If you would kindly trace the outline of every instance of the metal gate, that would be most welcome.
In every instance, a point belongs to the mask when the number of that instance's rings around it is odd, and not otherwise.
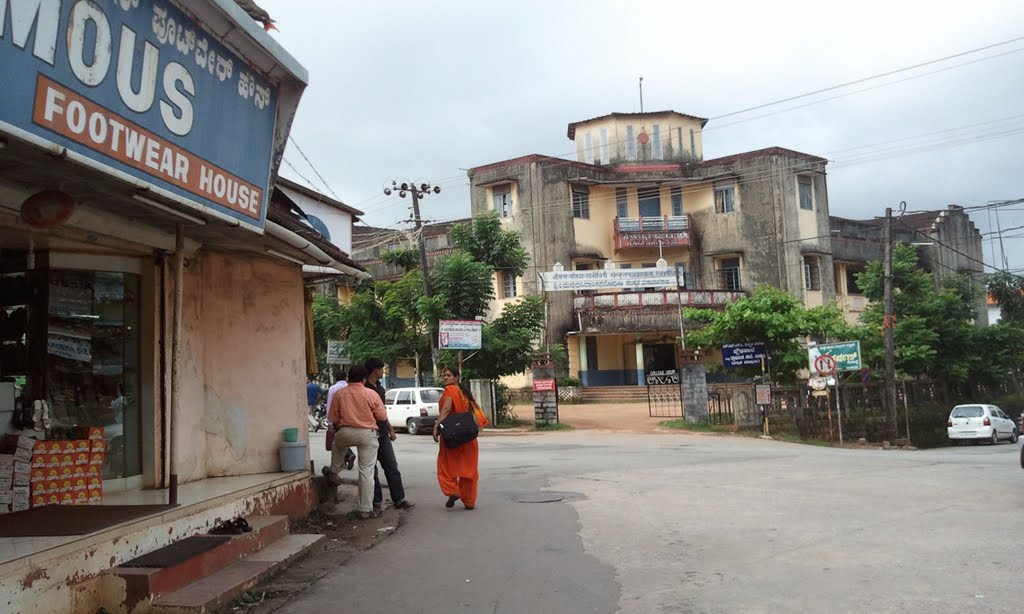
[[[683,417],[683,398],[679,374],[676,370],[668,370],[664,371],[653,371],[645,375],[647,387],[650,417],[679,418]]]
[[[724,387],[716,387],[709,391],[708,396],[708,419],[709,423],[718,425],[733,424],[735,421],[732,405],[732,391]]]

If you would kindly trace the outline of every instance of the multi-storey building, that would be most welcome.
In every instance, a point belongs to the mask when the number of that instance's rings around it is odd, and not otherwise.
[[[812,308],[838,299],[852,322],[864,307],[849,279],[875,254],[870,250],[839,249],[844,259],[837,267],[833,250],[834,231],[865,237],[872,222],[841,221],[838,228],[829,215],[825,159],[776,146],[705,161],[702,131],[708,120],[671,111],[642,114],[615,113],[569,124],[567,137],[575,143],[576,160],[532,154],[470,169],[472,215],[496,210],[507,228],[518,231],[531,258],[531,267],[523,279],[497,273],[495,311],[521,295],[543,293],[540,273],[560,266],[566,270],[657,267],[658,263],[679,269],[679,287],[590,292],[547,292],[549,340],[567,344],[571,375],[578,375],[584,386],[633,385],[644,382],[644,372],[677,368],[676,340],[680,330],[679,306],[723,307],[762,283],[787,290]]]
[[[355,226],[353,230],[353,258],[365,267],[375,280],[384,281],[392,281],[401,277],[405,272],[402,268],[382,261],[381,256],[389,251],[400,249],[418,249],[414,231],[366,226]],[[469,218],[457,220],[424,224],[422,231],[427,255],[428,265],[432,265],[439,257],[452,253],[453,249],[450,237],[450,230],[457,224],[469,222]]]

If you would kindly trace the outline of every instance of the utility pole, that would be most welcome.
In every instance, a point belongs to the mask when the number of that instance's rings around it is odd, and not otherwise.
[[[892,208],[886,208],[884,230],[884,260],[883,264],[884,274],[883,282],[884,288],[884,307],[885,313],[883,319],[884,351],[884,372],[885,400],[887,415],[887,432],[891,442],[897,438],[897,418],[894,355],[894,334],[895,318],[893,312],[893,288],[892,255],[893,248],[892,235]]]
[[[423,232],[423,224],[419,204],[421,198],[431,193],[438,194],[442,191],[439,186],[432,186],[428,183],[423,183],[419,186],[409,183],[398,184],[394,180],[391,188],[384,188],[384,195],[391,195],[394,190],[398,190],[400,198],[405,198],[407,193],[411,195],[418,246],[423,283],[424,296],[428,299],[432,297],[432,290],[429,277],[429,269]],[[432,373],[435,379],[438,377],[440,357],[436,339],[433,330],[429,330],[428,334],[430,345],[432,368]],[[437,324],[428,322],[428,327],[433,328],[430,324]]]

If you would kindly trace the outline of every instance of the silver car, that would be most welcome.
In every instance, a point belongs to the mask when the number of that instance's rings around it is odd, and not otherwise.
[[[955,406],[952,411],[947,422],[947,434],[950,440],[956,445],[963,441],[988,441],[994,445],[1001,439],[1006,439],[1015,444],[1018,439],[1018,430],[1016,424],[998,406],[985,404],[965,404]]]

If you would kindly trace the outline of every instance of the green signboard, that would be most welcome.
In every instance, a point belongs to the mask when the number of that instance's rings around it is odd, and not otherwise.
[[[859,341],[846,342],[819,344],[808,349],[810,370],[815,371],[815,359],[822,355],[830,355],[835,361],[835,372],[862,370],[862,365]]]

